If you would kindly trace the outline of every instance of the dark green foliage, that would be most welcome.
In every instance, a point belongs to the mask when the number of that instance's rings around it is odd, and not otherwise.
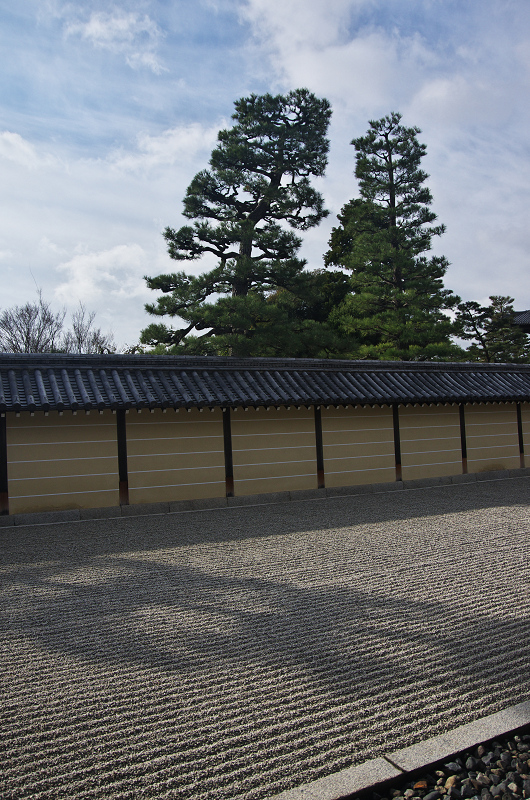
[[[176,316],[186,323],[179,329],[170,329],[163,324],[151,325],[142,332],[141,342],[151,345],[178,346],[178,352],[198,352],[241,355],[286,354],[289,349],[303,350],[308,327],[282,304],[270,300],[283,290],[303,301],[309,273],[302,272],[306,263],[297,257],[301,239],[285,226],[285,222],[292,229],[305,230],[317,224],[327,215],[321,195],[312,188],[308,177],[323,175],[327,161],[328,144],[326,134],[331,112],[329,103],[300,88],[285,96],[253,95],[235,102],[234,127],[218,133],[218,145],[211,154],[210,169],[196,174],[187,190],[183,214],[194,222],[177,230],[168,227],[164,234],[171,258],[180,261],[196,260],[209,253],[218,261],[214,268],[198,276],[180,272],[146,279],[148,287],[165,293],[146,308],[150,314]]]
[[[332,315],[336,325],[359,342],[354,354],[358,357],[384,359],[446,359],[458,357],[459,350],[450,340],[452,325],[444,310],[452,308],[459,299],[442,285],[448,263],[444,256],[427,257],[432,238],[444,233],[444,225],[432,226],[437,216],[429,209],[432,199],[429,189],[423,185],[428,175],[419,167],[427,147],[417,141],[418,128],[406,128],[400,125],[401,115],[393,113],[377,121],[371,121],[367,136],[352,140],[356,150],[356,176],[359,181],[361,197],[346,204],[339,215],[340,226],[333,230],[325,262],[327,267],[338,267],[351,271],[351,293]]]
[[[466,359],[473,361],[510,363],[527,363],[530,359],[530,341],[528,336],[513,323],[514,314],[513,305],[514,299],[508,296],[490,296],[491,305],[486,307],[472,301],[459,304],[455,322],[457,335],[461,338],[472,342],[465,352]]]

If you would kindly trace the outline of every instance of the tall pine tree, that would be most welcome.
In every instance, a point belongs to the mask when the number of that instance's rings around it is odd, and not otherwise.
[[[444,256],[425,256],[431,248],[432,237],[441,235],[445,229],[443,225],[433,226],[436,216],[429,208],[433,198],[424,183],[428,175],[419,167],[427,146],[418,142],[419,129],[402,127],[400,114],[393,113],[377,121],[371,121],[367,135],[351,141],[356,151],[356,171],[361,197],[346,204],[339,215],[340,225],[332,231],[329,250],[325,257],[325,265],[351,271],[351,294],[334,313],[335,323],[360,343],[352,354],[364,358],[409,360],[434,358],[445,359],[456,357],[460,350],[449,340],[453,325],[443,311],[453,307],[460,300],[442,285],[448,262]]]
[[[239,355],[313,355],[319,353],[320,341],[332,340],[335,334],[320,322],[289,313],[289,304],[273,302],[283,292],[302,299],[308,292],[308,273],[304,273],[305,262],[296,256],[302,240],[289,229],[305,230],[318,224],[327,214],[321,196],[311,185],[309,176],[323,176],[327,162],[328,142],[326,134],[331,114],[330,104],[302,88],[283,96],[253,95],[235,102],[234,126],[218,133],[218,145],[212,152],[209,170],[200,171],[193,179],[185,196],[183,214],[194,222],[177,230],[168,227],[164,233],[171,258],[180,261],[193,261],[207,254],[213,255],[218,263],[212,270],[196,276],[181,272],[145,278],[150,289],[163,291],[155,304],[146,305],[148,312],[155,315],[177,317],[184,321],[183,327],[174,330],[163,324],[152,324],[142,332],[141,342],[152,345],[177,346],[180,352],[213,353]]]

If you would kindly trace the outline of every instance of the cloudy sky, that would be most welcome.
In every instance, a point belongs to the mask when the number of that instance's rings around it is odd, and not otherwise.
[[[1,308],[35,299],[38,286],[57,309],[85,303],[104,330],[112,329],[120,346],[137,342],[140,330],[151,321],[142,306],[155,298],[146,288],[142,277],[181,268],[166,255],[161,230],[183,224],[181,200],[194,173],[206,167],[218,130],[229,125],[235,99],[252,93],[281,93],[304,86],[329,99],[333,108],[329,169],[319,184],[332,215],[324,224],[304,236],[303,253],[310,267],[320,267],[337,211],[357,193],[351,139],[364,134],[369,121],[399,110],[406,125],[420,127],[429,151],[424,163],[438,218],[447,225],[447,233],[436,242],[436,250],[451,261],[445,284],[465,298],[485,302],[490,294],[513,295],[516,308],[530,308],[530,96],[530,2],[523,0],[119,0],[1,0],[0,191],[3,197],[0,227]]]

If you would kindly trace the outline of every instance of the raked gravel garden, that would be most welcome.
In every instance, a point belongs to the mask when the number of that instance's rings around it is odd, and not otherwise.
[[[212,511],[0,528],[1,631],[0,648],[1,759],[0,796],[2,800],[76,798],[178,798],[184,800],[257,800],[435,735],[529,698],[530,685],[530,477]]]

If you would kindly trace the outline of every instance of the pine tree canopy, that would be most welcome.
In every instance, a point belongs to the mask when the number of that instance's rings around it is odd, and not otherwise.
[[[356,174],[361,196],[345,205],[338,217],[340,225],[333,230],[325,260],[326,267],[337,267],[351,272],[351,293],[333,314],[336,325],[359,341],[355,355],[359,357],[409,360],[433,358],[445,359],[458,357],[460,350],[451,341],[452,323],[443,312],[456,304],[459,299],[443,287],[443,278],[449,264],[444,256],[425,256],[431,248],[432,237],[441,235],[445,229],[443,225],[433,226],[436,216],[430,208],[432,195],[424,183],[428,176],[420,167],[427,146],[418,142],[419,129],[401,126],[401,114],[393,113],[377,121],[371,121],[367,135],[351,141],[356,151]]]
[[[513,305],[514,299],[508,296],[490,296],[490,306],[482,306],[474,301],[470,301],[459,304],[455,322],[457,335],[462,339],[472,341],[465,353],[466,358],[471,361],[513,363],[527,363],[530,359],[530,337],[514,324],[514,312]]]
[[[327,215],[321,195],[311,186],[310,177],[324,175],[329,144],[326,135],[331,113],[330,104],[303,88],[283,96],[253,95],[236,101],[233,127],[219,132],[217,146],[211,154],[209,169],[199,172],[190,183],[184,201],[183,215],[193,222],[177,230],[167,227],[164,233],[170,257],[178,261],[194,261],[208,254],[218,262],[214,268],[197,276],[181,272],[146,278],[148,287],[164,294],[146,308],[150,314],[176,316],[185,322],[184,328],[173,330],[162,324],[152,324],[142,332],[141,342],[152,345],[179,345],[179,351],[206,352],[240,355],[283,354],[280,349],[287,338],[296,350],[295,338],[314,323],[288,312],[287,306],[270,301],[282,290],[300,298],[307,294],[307,274],[303,270],[306,263],[296,256],[302,240],[292,230],[304,231],[316,225]]]

